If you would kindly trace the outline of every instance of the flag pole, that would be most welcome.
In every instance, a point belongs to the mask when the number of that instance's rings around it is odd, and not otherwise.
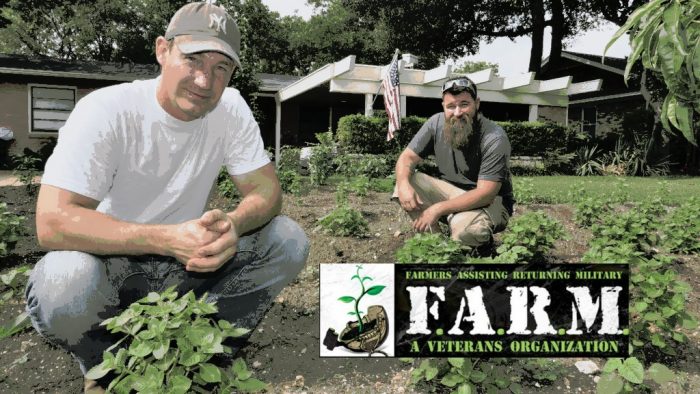
[[[381,80],[380,78],[380,83],[377,91],[374,96],[372,103],[372,108],[382,88]],[[396,60],[400,51],[397,47],[390,63],[390,64],[393,63],[394,60]]]

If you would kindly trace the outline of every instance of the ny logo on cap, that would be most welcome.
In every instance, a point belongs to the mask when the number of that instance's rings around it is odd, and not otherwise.
[[[210,16],[209,28],[212,28],[218,32],[224,31],[222,32],[226,35],[226,16],[224,15],[217,15],[213,13]]]

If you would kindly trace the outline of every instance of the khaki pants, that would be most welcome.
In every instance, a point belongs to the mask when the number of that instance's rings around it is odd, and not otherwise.
[[[447,220],[450,228],[451,238],[469,246],[478,246],[490,242],[494,233],[500,232],[506,228],[510,216],[504,206],[501,195],[496,197],[490,206],[448,215]],[[439,202],[449,200],[467,192],[447,182],[416,171],[411,177],[409,181],[424,204],[425,208]],[[418,217],[422,211],[407,212],[414,219]],[[395,186],[392,199],[398,202],[398,194]]]

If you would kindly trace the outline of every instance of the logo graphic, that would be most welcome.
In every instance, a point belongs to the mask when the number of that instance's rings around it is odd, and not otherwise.
[[[217,15],[212,13],[210,16],[209,28],[211,28],[217,31],[218,32],[222,32],[222,30],[225,35],[226,33],[226,19],[224,15]]]
[[[393,329],[392,324],[394,306],[393,295],[394,268],[392,264],[369,264],[361,265],[339,264],[321,264],[321,331],[322,335],[321,356],[342,357],[361,356],[393,356]]]

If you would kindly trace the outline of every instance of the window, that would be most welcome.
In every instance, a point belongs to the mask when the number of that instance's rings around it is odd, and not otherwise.
[[[578,123],[580,132],[587,134],[591,137],[595,137],[596,128],[597,124],[597,111],[596,107],[577,107],[575,108],[571,108],[569,112],[569,121]]]
[[[75,105],[77,89],[74,87],[46,85],[29,85],[29,111],[30,133],[56,133],[64,124]]]

